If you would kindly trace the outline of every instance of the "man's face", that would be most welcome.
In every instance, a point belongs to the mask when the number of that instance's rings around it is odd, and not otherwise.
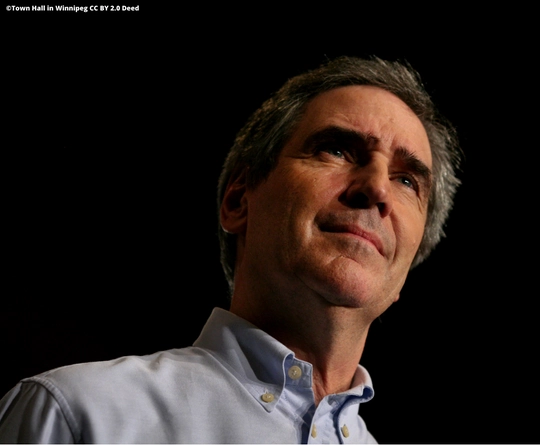
[[[247,212],[241,256],[249,273],[260,284],[280,294],[321,298],[331,305],[370,309],[369,313],[376,317],[397,299],[423,235],[430,187],[432,158],[427,135],[419,119],[400,99],[385,90],[368,86],[347,86],[323,93],[312,100],[294,133],[281,152],[277,165],[266,180],[253,189],[248,189],[244,196]]]

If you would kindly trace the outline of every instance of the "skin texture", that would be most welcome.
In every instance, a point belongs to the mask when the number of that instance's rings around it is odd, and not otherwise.
[[[252,189],[246,187],[244,173],[232,179],[227,189],[221,211],[221,223],[225,230],[238,235],[235,287],[231,311],[255,324],[295,351],[296,356],[314,364],[314,389],[317,403],[325,395],[347,389],[360,359],[370,324],[397,299],[423,235],[430,187],[431,152],[427,136],[419,119],[400,99],[385,90],[369,86],[347,86],[322,93],[310,102],[301,121],[280,154],[277,165],[266,180]]]

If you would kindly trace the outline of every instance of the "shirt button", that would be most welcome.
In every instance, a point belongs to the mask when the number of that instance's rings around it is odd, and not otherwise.
[[[288,371],[288,375],[291,379],[295,380],[299,379],[302,375],[302,371],[301,368],[295,365],[296,366],[291,366]]]
[[[349,436],[349,432],[348,427],[344,424],[341,429],[342,431],[343,436],[346,438],[350,437]]]
[[[265,392],[261,397],[261,398],[264,402],[269,403],[273,401],[274,399],[274,395],[271,393]]]
[[[318,437],[317,436],[317,431],[315,423],[312,428],[311,435],[314,438]]]

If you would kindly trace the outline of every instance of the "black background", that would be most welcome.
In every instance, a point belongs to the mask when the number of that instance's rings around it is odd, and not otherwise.
[[[446,229],[447,236],[427,262],[412,272],[399,301],[373,325],[362,361],[372,375],[377,396],[360,410],[370,429],[380,443],[539,443],[536,305],[537,234],[536,195],[533,183],[538,154],[534,65],[535,44],[527,19],[533,11],[405,10],[365,11],[333,6],[327,10],[295,12],[275,7],[252,10],[225,4],[200,8],[141,4],[139,12],[100,13],[2,12],[4,43],[3,158],[4,286],[0,316],[1,366],[0,392],[5,393],[20,379],[65,364],[139,354],[192,344],[213,306],[227,307],[226,288],[220,267],[216,233],[215,190],[220,167],[238,129],[263,100],[288,78],[341,54],[407,60],[421,73],[427,88],[445,115],[457,126],[466,157],[455,207]]]

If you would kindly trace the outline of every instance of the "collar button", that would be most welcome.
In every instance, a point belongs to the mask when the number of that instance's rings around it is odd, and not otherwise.
[[[300,367],[295,365],[293,366],[291,366],[288,371],[288,375],[292,380],[296,380],[300,378],[302,375],[302,371]]]

